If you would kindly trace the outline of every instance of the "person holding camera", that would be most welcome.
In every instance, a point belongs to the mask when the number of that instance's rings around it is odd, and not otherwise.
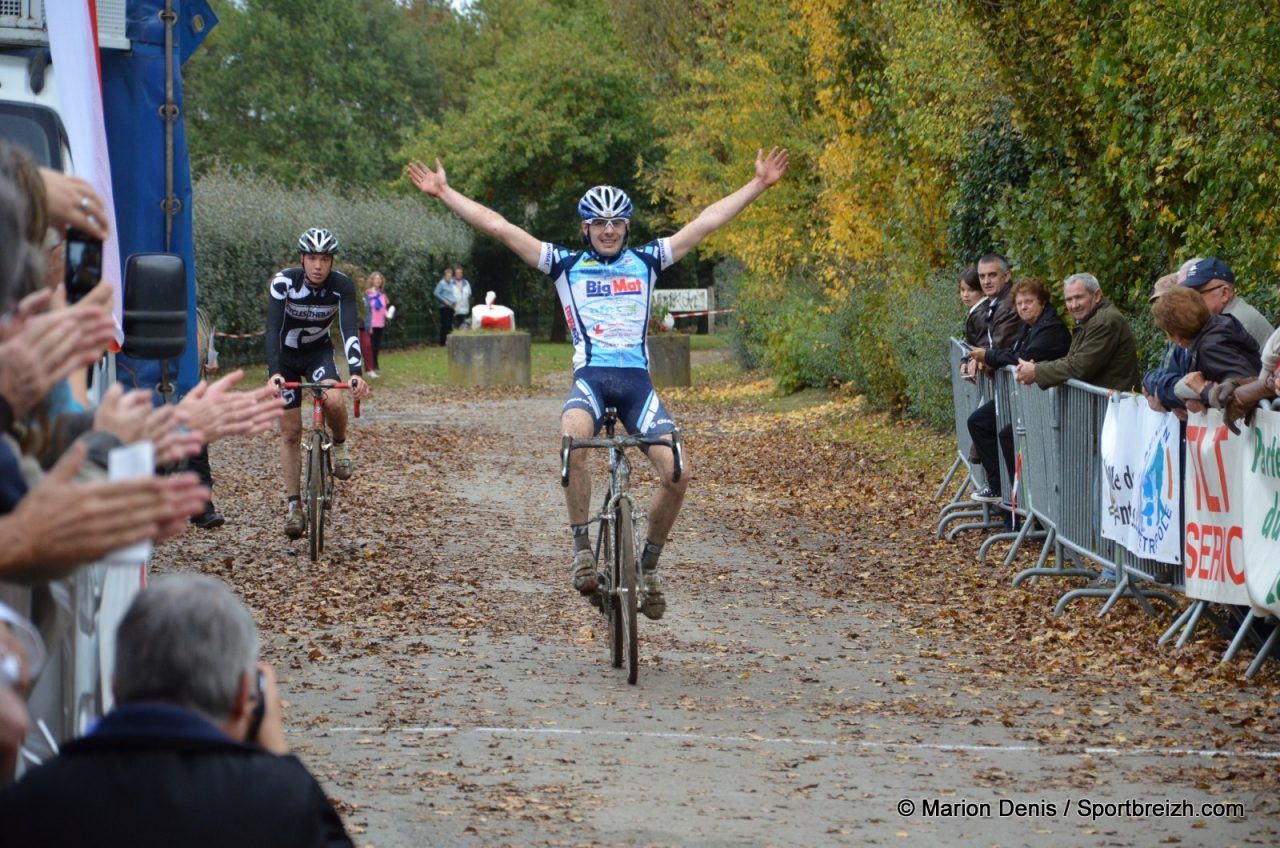
[[[269,845],[274,846],[353,846],[339,815],[305,765],[289,754],[282,727],[280,701],[272,668],[257,661],[259,637],[250,612],[223,583],[201,574],[162,575],[134,599],[117,632],[114,688],[117,704],[86,736],[66,744],[58,757],[28,772],[18,783],[0,792],[0,819],[5,822],[6,844],[24,845],[175,846]],[[74,815],[67,815],[69,799],[73,801]]]

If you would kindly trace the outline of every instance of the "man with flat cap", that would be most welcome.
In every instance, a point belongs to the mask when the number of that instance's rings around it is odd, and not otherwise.
[[[1211,314],[1227,314],[1236,318],[1262,350],[1274,329],[1265,317],[1234,292],[1235,277],[1229,266],[1217,257],[1198,258],[1187,268],[1185,277],[1179,284],[1198,290]]]

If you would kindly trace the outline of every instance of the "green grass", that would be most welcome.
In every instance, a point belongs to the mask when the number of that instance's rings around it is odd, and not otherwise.
[[[727,348],[730,344],[730,338],[728,332],[724,332],[714,335],[690,335],[690,351],[717,350]]]
[[[379,385],[391,388],[415,385],[445,385],[448,381],[447,349],[433,345],[382,351]],[[553,374],[571,371],[573,351],[571,344],[534,341],[531,348],[531,373],[534,380]],[[695,382],[702,383],[709,379],[726,379],[741,371],[731,360],[695,368]],[[715,350],[729,347],[729,337],[726,333],[714,336],[700,335],[691,336],[691,350]],[[265,364],[244,366],[247,375],[242,385],[259,385],[267,379]]]
[[[448,370],[447,349],[435,346],[423,347],[382,352],[379,386],[390,388],[412,385],[443,385],[448,383]],[[535,342],[531,345],[531,376],[536,380],[547,375],[571,370],[573,350],[569,343]]]

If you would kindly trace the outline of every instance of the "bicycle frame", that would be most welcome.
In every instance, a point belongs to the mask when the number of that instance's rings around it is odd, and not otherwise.
[[[325,515],[334,502],[332,463],[332,439],[326,427],[324,408],[327,391],[335,389],[350,389],[350,383],[283,382],[280,388],[297,390],[310,389],[313,394],[312,427],[301,440],[300,460],[303,464],[303,479],[300,493],[308,524],[310,557],[314,562],[323,550],[323,539]],[[354,417],[360,417],[360,403],[358,399],[354,403]]]
[[[610,485],[600,512],[588,521],[599,525],[594,555],[598,569],[604,567],[593,602],[599,606],[608,626],[612,666],[622,667],[624,648],[628,661],[628,683],[635,684],[638,677],[637,610],[642,600],[639,596],[639,567],[635,537],[636,522],[647,516],[637,511],[630,490],[631,465],[625,448],[661,444],[673,449],[673,479],[678,481],[682,473],[682,446],[678,430],[657,436],[618,436],[614,434],[616,409],[607,408],[604,420],[606,436],[602,438],[576,439],[564,434],[561,447],[561,483],[568,487],[571,452],[583,448],[607,448],[610,474]]]

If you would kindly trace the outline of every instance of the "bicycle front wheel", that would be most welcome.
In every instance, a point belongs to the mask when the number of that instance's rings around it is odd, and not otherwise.
[[[616,516],[615,560],[617,567],[622,638],[626,654],[629,684],[635,684],[638,676],[638,667],[637,600],[638,580],[632,509],[630,501],[624,498],[619,501]]]
[[[604,577],[608,582],[599,590],[602,603],[601,610],[606,622],[611,663],[613,668],[621,668],[623,660],[622,610],[618,590],[619,582],[614,554],[614,528],[602,521],[600,530],[597,563],[605,569]]]
[[[312,439],[310,454],[308,458],[308,524],[311,560],[316,561],[323,548],[323,525],[325,506],[325,494],[326,476],[325,459],[321,434],[316,432]]]

